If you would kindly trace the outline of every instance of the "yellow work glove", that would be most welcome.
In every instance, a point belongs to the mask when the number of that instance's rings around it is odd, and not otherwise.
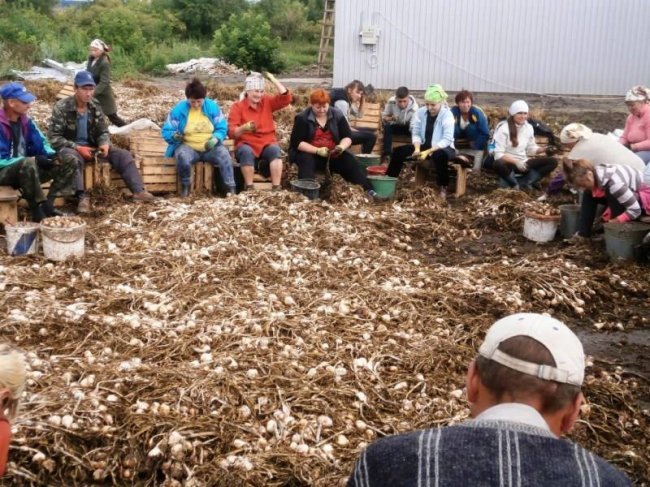
[[[265,71],[262,72],[262,73],[267,79],[273,83],[276,83],[277,81],[277,80],[273,74],[269,72]]]
[[[433,149],[430,149],[420,152],[419,157],[420,160],[425,160],[433,151]]]
[[[315,154],[320,157],[325,158],[327,158],[329,154],[329,149],[326,147],[318,147]]]

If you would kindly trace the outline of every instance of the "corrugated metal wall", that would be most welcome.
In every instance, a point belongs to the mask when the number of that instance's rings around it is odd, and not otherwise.
[[[432,83],[441,83],[446,90],[455,91],[464,87],[473,91],[611,95],[621,95],[634,84],[650,84],[650,0],[337,0],[334,59],[334,86],[341,86],[355,78],[381,89],[393,89],[401,85],[420,90]],[[376,46],[362,46],[359,35],[362,27],[368,24],[379,26],[380,36]]]

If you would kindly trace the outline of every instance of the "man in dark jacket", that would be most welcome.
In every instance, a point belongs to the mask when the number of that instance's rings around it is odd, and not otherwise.
[[[62,215],[54,206],[55,197],[73,195],[73,182],[76,170],[75,160],[68,158],[56,158],[55,153],[35,123],[27,114],[36,97],[20,83],[7,83],[0,89],[0,93],[3,103],[0,113],[0,185],[7,185],[19,190],[28,203],[32,213],[32,219],[37,222],[48,216]],[[40,184],[52,180],[47,199]]]
[[[632,483],[619,471],[605,461],[571,442],[558,437],[570,431],[578,418],[583,397],[580,390],[583,382],[585,362],[582,345],[574,333],[561,322],[548,316],[530,313],[520,313],[498,320],[489,330],[475,360],[470,364],[467,376],[467,395],[473,420],[455,426],[422,430],[382,439],[369,446],[361,455],[348,482],[348,487],[465,486],[598,486],[628,486]]]
[[[89,71],[81,71],[76,74],[74,82],[75,94],[57,102],[54,107],[48,131],[48,137],[52,145],[63,157],[72,156],[77,162],[78,171],[76,185],[76,193],[79,199],[77,213],[88,213],[91,208],[89,199],[85,192],[83,179],[85,162],[93,160],[95,151],[108,160],[113,169],[120,174],[131,191],[135,201],[151,201],[155,197],[144,189],[143,181],[132,156],[128,151],[111,146],[107,122],[99,104],[93,99],[95,82]]]

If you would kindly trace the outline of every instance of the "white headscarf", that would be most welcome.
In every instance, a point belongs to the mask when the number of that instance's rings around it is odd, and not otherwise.
[[[590,128],[582,124],[578,123],[571,123],[563,128],[560,134],[560,141],[565,144],[570,143],[577,142],[581,140],[590,138],[593,132]]]
[[[108,47],[105,42],[100,39],[96,38],[98,39],[94,39],[90,44],[90,47],[99,49],[103,52],[105,52],[109,49],[106,48]]]
[[[251,72],[245,81],[245,86],[244,91],[257,90],[265,90],[265,82],[264,78],[261,73],[255,72]]]
[[[626,94],[625,99],[626,102],[642,101],[646,102],[650,101],[650,89],[649,89],[642,85],[636,85],[629,90]]]
[[[517,100],[511,104],[508,111],[511,116],[512,116],[518,113],[523,112],[527,113],[529,112],[529,108],[526,102],[522,100]]]

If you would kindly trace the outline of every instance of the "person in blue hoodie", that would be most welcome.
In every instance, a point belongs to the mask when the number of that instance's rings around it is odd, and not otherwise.
[[[469,145],[469,149],[484,151],[489,137],[489,127],[487,117],[481,108],[474,105],[473,95],[470,91],[463,89],[456,94],[455,99],[456,106],[452,107],[451,110],[455,120],[454,133],[454,138],[456,142],[460,139],[466,140]]]
[[[386,175],[398,178],[405,161],[409,156],[414,159],[429,160],[431,165],[436,170],[436,181],[439,188],[439,194],[442,199],[446,199],[449,180],[449,171],[448,166],[449,160],[455,158],[454,137],[454,117],[446,102],[447,94],[439,84],[429,85],[425,93],[425,106],[418,109],[411,121],[412,144],[401,146],[393,150]]]
[[[228,150],[223,143],[227,134],[227,121],[218,104],[213,100],[207,97],[207,89],[199,79],[195,78],[187,84],[185,91],[186,99],[180,102],[172,108],[162,128],[162,136],[169,145],[165,154],[166,157],[175,157],[181,184],[181,197],[188,197],[190,192],[191,178],[191,166],[197,162],[202,161],[210,163],[218,169],[223,182],[227,188],[227,195],[234,195],[236,191],[232,160]]]
[[[0,96],[3,102],[0,111],[0,185],[10,186],[20,191],[30,207],[33,221],[38,222],[48,216],[54,216],[63,214],[54,208],[54,198],[61,196],[69,196],[74,194],[73,184],[76,172],[76,162],[68,157],[56,157],[56,153],[36,124],[27,114],[36,97],[21,84],[13,82],[0,87]],[[40,184],[52,180],[47,199]]]

